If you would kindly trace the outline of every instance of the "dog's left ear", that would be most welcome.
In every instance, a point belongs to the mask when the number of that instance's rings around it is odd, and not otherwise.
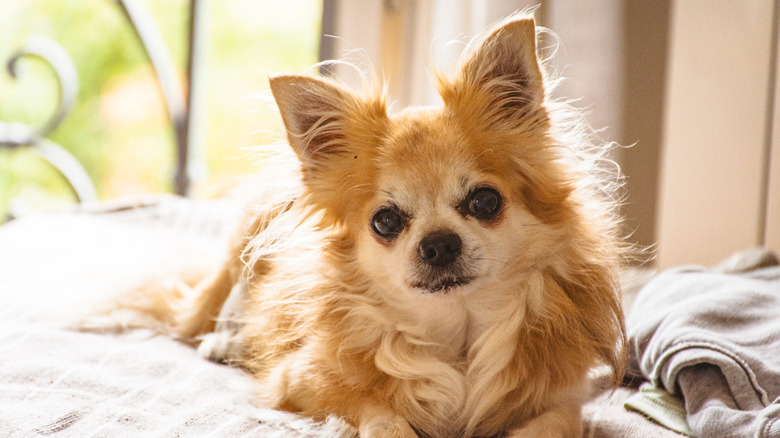
[[[537,55],[535,19],[528,16],[514,16],[502,22],[466,53],[458,74],[450,86],[439,87],[445,104],[461,109],[474,108],[495,123],[506,123],[515,124],[526,116],[533,115],[542,109],[545,96],[543,73]]]

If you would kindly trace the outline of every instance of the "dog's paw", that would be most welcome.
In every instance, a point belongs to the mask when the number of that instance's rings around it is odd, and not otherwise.
[[[395,416],[389,419],[373,419],[360,427],[360,438],[419,438],[416,433],[405,419],[399,416]]]
[[[220,331],[207,334],[200,337],[200,343],[198,347],[198,353],[203,357],[216,362],[231,364],[238,360],[241,356],[243,348],[240,338],[237,334],[225,331]]]
[[[570,416],[556,411],[551,412],[547,412],[531,420],[523,426],[510,432],[506,438],[580,438],[582,435],[582,426],[579,416]]]

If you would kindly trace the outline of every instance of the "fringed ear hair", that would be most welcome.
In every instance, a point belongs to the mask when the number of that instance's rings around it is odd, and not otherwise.
[[[542,107],[545,95],[543,74],[537,57],[535,20],[531,17],[525,16],[514,16],[501,23],[471,49],[467,50],[459,72],[450,88],[443,87],[442,94],[445,103],[460,108],[472,107],[476,104],[483,117],[487,117],[490,123],[499,124],[503,127],[514,127],[525,118],[535,115]]]
[[[308,192],[314,195],[308,200],[311,204],[328,213],[328,218],[334,221],[341,221],[351,214],[354,198],[364,194],[366,190],[359,190],[373,181],[371,158],[386,128],[387,112],[383,97],[379,95],[373,97],[361,98],[331,80],[311,76],[279,75],[270,78],[271,90],[278,105],[287,133],[288,141],[302,163],[303,182]]]
[[[308,76],[278,75],[270,78],[270,87],[280,110],[290,144],[305,166],[316,166],[323,163],[328,156],[342,152],[345,146],[344,122],[345,112],[344,107],[346,99],[355,99],[346,90],[327,80]]]

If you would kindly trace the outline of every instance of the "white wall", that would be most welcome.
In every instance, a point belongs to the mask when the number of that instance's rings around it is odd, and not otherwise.
[[[664,142],[658,222],[658,264],[662,267],[689,263],[712,264],[734,252],[764,243],[763,224],[766,213],[763,196],[767,156],[767,133],[770,128],[772,50],[776,32],[773,28],[774,5],[772,0],[737,2],[730,0],[677,0],[673,4]]]

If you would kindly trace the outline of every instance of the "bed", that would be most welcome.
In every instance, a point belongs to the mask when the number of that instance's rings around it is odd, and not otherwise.
[[[134,286],[151,277],[166,275],[159,267],[177,260],[180,270],[199,270],[221,260],[227,232],[239,212],[236,203],[229,200],[194,200],[172,196],[160,196],[138,200],[84,205],[71,210],[25,218],[0,227],[0,418],[0,436],[112,437],[116,436],[315,437],[352,437],[356,431],[335,417],[319,424],[294,414],[267,409],[253,402],[256,389],[246,371],[202,359],[193,347],[148,330],[100,332],[69,329],[63,317],[82,304],[79,297],[88,297],[91,303]],[[593,396],[584,409],[585,437],[684,437],[623,406],[625,401],[637,393],[638,380],[615,389],[606,386],[606,374],[593,371]],[[646,271],[634,277],[633,284],[643,284],[649,276]],[[629,302],[636,290],[636,286],[626,294]]]

